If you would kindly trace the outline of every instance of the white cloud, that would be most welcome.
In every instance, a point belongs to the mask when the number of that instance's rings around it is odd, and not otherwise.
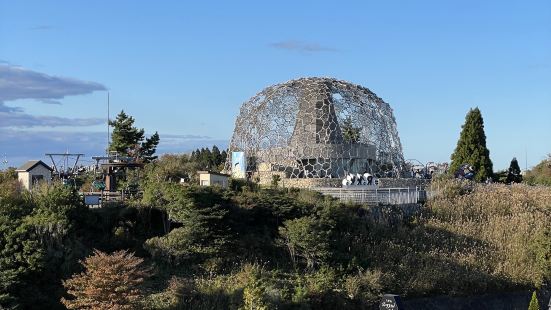
[[[71,78],[53,76],[12,65],[3,61],[0,64],[0,127],[31,127],[44,126],[48,127],[67,126],[89,126],[101,124],[104,120],[96,118],[66,118],[54,116],[35,116],[30,114],[24,113],[22,108],[6,106],[4,102],[21,99],[33,99],[46,104],[62,104],[58,101],[66,96],[81,95],[88,94],[93,92],[106,90],[106,87],[101,84],[94,82],[83,81]]]

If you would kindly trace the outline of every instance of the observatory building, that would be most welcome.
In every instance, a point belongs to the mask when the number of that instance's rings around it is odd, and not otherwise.
[[[397,176],[404,163],[401,145],[391,107],[367,88],[331,78],[302,78],[267,87],[242,105],[230,144],[225,170],[236,176],[244,176],[263,183],[270,183],[274,175],[279,175],[280,180],[287,185],[301,187],[320,185],[329,185],[331,179],[339,179],[350,173],[370,173],[382,176]]]

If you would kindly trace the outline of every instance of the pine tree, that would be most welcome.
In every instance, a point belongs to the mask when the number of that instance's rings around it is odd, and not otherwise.
[[[521,169],[520,168],[518,162],[516,158],[513,158],[510,164],[508,171],[507,179],[507,183],[513,183],[511,182],[517,183],[521,183],[522,181]]]
[[[141,144],[140,152],[139,157],[145,162],[150,162],[156,159],[157,159],[158,156],[154,156],[155,152],[156,152],[156,148],[160,140],[159,134],[156,132],[152,136],[148,138],[143,142]]]
[[[221,163],[219,164],[224,165],[227,159],[228,154],[227,154],[226,150],[223,150],[221,153]]]
[[[217,167],[220,163],[222,161],[221,158],[221,154],[218,147],[215,145],[213,145],[211,153],[213,166]]]
[[[135,148],[139,141],[144,140],[144,130],[142,129],[140,130],[133,125],[135,121],[133,117],[128,115],[122,110],[117,116],[115,120],[109,121],[109,125],[113,127],[113,131],[111,135],[111,142],[109,146],[109,151],[115,151],[119,153],[127,155],[131,150]]]
[[[143,295],[140,287],[144,280],[149,274],[149,270],[141,266],[143,259],[136,257],[131,253],[124,251],[117,251],[110,255],[97,250],[96,249],[93,255],[85,259],[83,263],[85,270],[83,273],[75,275],[70,279],[63,282],[68,294],[73,295],[73,299],[62,299],[62,303],[69,309],[138,309],[138,303]]]
[[[480,109],[476,108],[470,110],[466,117],[465,123],[462,127],[461,134],[454,152],[451,156],[450,172],[454,174],[462,164],[468,164],[474,167],[476,174],[475,180],[480,182],[485,180],[493,175],[493,165],[489,155],[489,151],[486,146],[486,136],[484,132],[484,124]]]
[[[536,291],[534,291],[532,295],[532,297],[528,307],[528,310],[540,310],[539,303],[537,299]]]
[[[115,151],[123,155],[136,157],[141,159],[145,162],[149,162],[157,158],[154,154],[160,139],[157,132],[148,138],[145,138],[144,128],[140,129],[134,126],[135,119],[131,116],[127,115],[123,109],[117,116],[115,120],[109,121],[109,125],[113,127],[113,131],[111,135],[111,142],[109,146],[109,151]]]

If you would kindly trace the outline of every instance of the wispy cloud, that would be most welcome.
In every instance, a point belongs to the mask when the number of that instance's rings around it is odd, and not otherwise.
[[[49,127],[72,126],[91,126],[100,124],[105,122],[105,119],[95,118],[68,118],[52,116],[35,116],[20,112],[21,110],[14,110],[15,108],[6,107],[8,108],[6,112],[2,112],[2,105],[0,105],[0,127]]]
[[[56,99],[62,99],[67,96],[88,94],[97,91],[107,90],[104,85],[94,82],[84,81],[76,79],[64,77],[53,76],[19,67],[7,64],[0,64],[0,102],[21,99],[35,99],[39,100]]]
[[[0,113],[9,113],[22,112],[23,110],[22,108],[18,107],[10,107],[5,105],[4,103],[0,102]]]
[[[106,132],[69,132],[52,130],[48,131],[24,130],[20,130],[5,128],[0,128],[0,157],[6,156],[10,166],[19,166],[27,160],[34,159],[45,159],[44,154],[48,152],[61,152],[67,150],[73,152],[84,153],[83,163],[91,162],[91,156],[100,155],[105,153],[106,145]],[[228,140],[216,139],[206,136],[165,134],[160,133],[160,143],[157,149],[157,154],[172,153],[187,153],[198,148],[209,147],[216,145],[221,149],[228,147]]]
[[[311,53],[316,52],[337,52],[338,49],[331,47],[323,46],[319,44],[315,43],[301,41],[295,40],[285,40],[287,41],[282,41],[269,44],[271,47],[279,49],[302,52],[307,52]]]
[[[46,104],[61,105],[62,103],[60,101],[51,99],[40,99],[39,101]]]
[[[104,121],[97,118],[68,118],[53,116],[36,116],[25,113],[22,108],[5,106],[5,102],[21,99],[33,99],[39,102],[47,104],[62,104],[59,100],[65,98],[66,96],[83,95],[98,91],[106,90],[105,86],[99,83],[86,81],[64,77],[53,76],[16,66],[10,64],[6,62],[0,62],[0,127],[32,127],[43,126],[47,127],[70,126],[88,126],[100,124]]]

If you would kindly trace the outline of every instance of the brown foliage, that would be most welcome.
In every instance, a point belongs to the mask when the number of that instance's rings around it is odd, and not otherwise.
[[[74,299],[68,299],[62,298],[62,303],[69,309],[136,309],[139,302],[143,296],[140,286],[148,275],[150,270],[141,266],[143,259],[135,257],[133,253],[129,253],[125,251],[119,251],[109,254],[96,250],[93,255],[86,258],[82,263],[86,270],[62,283],[67,290],[68,294],[74,296]]]
[[[472,188],[467,188],[450,195],[449,191],[431,200],[429,206],[433,214],[425,225],[479,242],[467,244],[450,253],[446,251],[445,256],[463,265],[469,265],[492,275],[521,285],[538,287],[551,278],[551,243],[549,237],[551,233],[551,190],[546,187],[534,187],[522,185],[477,185]]]

